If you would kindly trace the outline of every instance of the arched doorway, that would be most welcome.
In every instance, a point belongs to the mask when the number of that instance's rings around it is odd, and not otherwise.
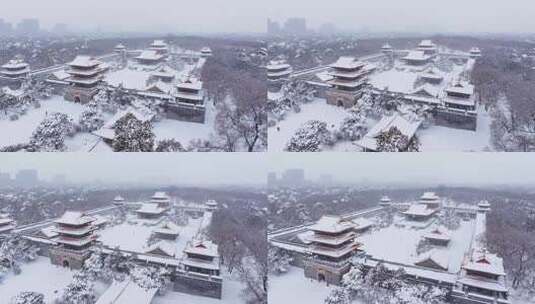
[[[81,103],[81,100],[79,96],[75,96],[74,101],[76,103]]]
[[[68,268],[70,268],[70,264],[69,261],[65,260],[62,262],[63,267]]]
[[[340,107],[344,107],[344,105],[343,100],[339,99],[337,102],[337,106]]]
[[[323,273],[319,273],[318,276],[318,281],[323,282],[326,280],[325,275]]]

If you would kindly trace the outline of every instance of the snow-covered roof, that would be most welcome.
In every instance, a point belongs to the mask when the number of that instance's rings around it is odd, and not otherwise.
[[[158,54],[158,52],[154,50],[145,50],[135,59],[143,60],[158,61],[162,59],[163,57],[162,55]]]
[[[383,50],[392,49],[392,46],[388,43],[387,43],[383,45],[382,48]]]
[[[55,227],[53,226],[49,226],[40,230],[40,233],[46,237],[50,239],[55,237],[59,235],[58,234]]]
[[[218,246],[212,242],[211,241],[194,239],[191,243],[190,242],[186,248],[185,248],[184,252],[188,254],[193,254],[206,256],[213,257],[218,257]]]
[[[382,202],[391,202],[391,199],[389,197],[385,195],[386,196],[382,196],[380,200]]]
[[[406,55],[403,59],[405,60],[416,61],[425,61],[429,60],[430,57],[423,52],[425,51],[410,51],[407,56]]]
[[[178,235],[180,231],[180,228],[174,223],[169,221],[167,221],[163,223],[153,231],[156,233],[172,235]]]
[[[165,210],[165,209],[158,207],[158,204],[152,203],[145,203],[141,205],[141,207],[135,211],[139,213],[154,214],[160,214],[164,212]]]
[[[459,94],[470,95],[470,96],[474,94],[474,89],[475,89],[474,85],[461,81],[457,81],[457,82],[447,88],[446,87],[446,92],[456,93]]]
[[[119,44],[115,46],[115,49],[119,49],[122,50],[126,48],[123,44],[119,43]]]
[[[414,263],[414,264],[419,266],[423,266],[423,264],[427,262],[431,262],[435,264],[439,268],[443,270],[447,270],[449,266],[449,253],[446,251],[442,251],[434,249],[431,250],[422,254],[417,257]]]
[[[192,90],[196,90],[198,91],[202,89],[202,85],[203,85],[202,81],[198,80],[195,78],[189,78],[189,79],[176,85],[179,90],[183,89]]]
[[[388,132],[391,128],[396,127],[399,131],[410,139],[412,138],[420,126],[423,121],[417,120],[409,120],[405,118],[398,114],[390,116],[385,116],[373,127],[368,132],[361,140],[357,142],[357,145],[370,150],[376,151],[377,147],[377,137],[383,133]]]
[[[489,202],[485,200],[482,201],[478,203],[478,207],[489,207],[491,206]]]
[[[150,246],[146,249],[144,253],[149,254],[155,254],[159,255],[155,252],[159,251],[163,252],[165,256],[174,257],[176,253],[176,246],[174,243],[165,241],[160,241]]]
[[[155,193],[151,198],[154,199],[169,199],[169,197],[166,192],[160,191],[156,192]]]
[[[437,200],[439,199],[438,194],[437,196],[435,192],[425,192],[421,197],[420,199],[423,200]]]
[[[354,57],[346,56],[342,56],[334,63],[330,65],[331,68],[338,69],[357,69],[362,68],[365,64]]]
[[[87,68],[96,66],[101,64],[101,62],[97,60],[90,56],[82,55],[78,55],[72,62],[68,63],[69,66],[74,67],[83,67]]]
[[[503,263],[503,259],[494,254],[489,253],[485,252],[475,251],[471,259],[466,262],[462,267],[467,270],[469,270],[486,273],[502,276],[506,274],[505,273]]]
[[[426,48],[431,47],[435,47],[436,45],[432,42],[433,41],[428,39],[426,40],[422,40],[419,45],[419,47],[424,47]]]
[[[70,73],[69,75],[65,70],[59,70],[57,71],[52,73],[51,75],[58,80],[65,80],[70,77]]]
[[[328,215],[326,216],[322,216],[315,224],[310,227],[310,230],[314,231],[330,233],[340,233],[354,228],[354,224],[352,222],[344,220],[339,216],[335,216]]]
[[[60,224],[73,225],[84,225],[90,223],[94,221],[93,217],[86,216],[84,213],[76,211],[66,211],[61,218],[58,219],[53,222]]]
[[[123,281],[114,281],[111,285],[102,295],[95,304],[129,304],[133,303],[140,304],[150,304],[157,292],[158,288],[145,288],[141,287],[137,284],[128,279]]]
[[[424,235],[424,238],[429,239],[440,240],[445,241],[449,241],[451,238],[450,233],[444,229],[440,228],[435,228],[430,232]]]
[[[23,90],[19,89],[18,90],[14,90],[8,87],[2,87],[1,90],[2,93],[8,96],[14,97],[15,98],[19,98],[25,95],[26,94]]]
[[[94,219],[93,225],[98,226],[103,225],[109,222],[107,218],[103,216],[99,215],[94,215],[96,216],[93,216],[95,220]]]
[[[273,60],[271,61],[270,61],[266,68],[267,68],[268,72],[270,70],[277,70],[288,69],[292,67],[283,60]]]
[[[427,216],[432,215],[435,211],[436,210],[430,209],[425,205],[421,204],[414,204],[410,206],[410,207],[407,211],[403,212],[406,215],[423,216]]]
[[[2,68],[7,69],[25,69],[30,66],[22,60],[20,59],[13,59],[6,63],[7,64],[2,65]]]
[[[167,47],[167,43],[166,43],[162,40],[154,40],[152,44],[151,43],[151,47]]]
[[[429,84],[423,84],[410,93],[412,95],[421,96],[425,96],[434,98],[438,98],[439,92],[440,94],[440,89],[436,87]]]
[[[461,278],[456,282],[466,285],[476,287],[488,290],[492,290],[502,292],[506,292],[509,290],[500,282],[494,281],[481,279],[468,276]]]
[[[118,195],[114,198],[114,201],[119,202],[125,201],[125,200],[122,196]]]

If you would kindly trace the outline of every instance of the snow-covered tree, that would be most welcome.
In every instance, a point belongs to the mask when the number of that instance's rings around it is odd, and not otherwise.
[[[74,274],[71,283],[65,287],[62,294],[58,300],[58,304],[91,304],[95,303],[96,297],[94,291],[94,284],[89,278],[88,274],[82,271],[81,271]]]
[[[358,140],[364,136],[368,130],[366,123],[366,118],[362,111],[356,108],[350,110],[351,115],[345,118],[340,125],[339,129],[336,133],[336,137],[341,140],[354,141]]]
[[[90,107],[82,113],[79,120],[79,127],[82,132],[91,132],[99,129],[105,124],[104,119],[102,113],[95,107]]]
[[[45,304],[44,297],[44,295],[38,292],[24,291],[13,297],[9,303],[10,304]]]
[[[156,147],[155,152],[185,152],[184,148],[180,142],[174,139],[164,139],[166,140],[159,141]]]
[[[157,288],[159,294],[164,294],[168,288],[169,282],[169,276],[170,272],[167,268],[163,267],[144,267],[136,265],[130,272],[130,278],[139,286],[145,289],[150,289]]]
[[[300,127],[293,136],[288,142],[285,150],[289,152],[317,152],[321,151],[321,146],[325,144],[332,144],[332,137],[327,127],[327,123],[315,120],[312,120],[307,122]]]
[[[115,137],[112,145],[115,152],[153,152],[154,140],[155,136],[152,130],[152,125],[150,121],[143,122],[139,120],[132,114],[128,113],[116,122],[115,127]]]
[[[347,289],[346,289],[342,287],[335,287],[331,292],[324,301],[325,304],[350,304],[351,302],[350,298],[347,293]]]
[[[66,148],[64,141],[67,136],[71,136],[75,134],[75,126],[72,119],[67,115],[63,113],[52,113],[47,116],[38,126],[32,135],[30,143],[37,151],[45,152],[64,151]]]
[[[289,267],[292,260],[291,256],[286,253],[278,248],[274,247],[270,247],[268,253],[268,262],[269,268],[271,273],[278,275],[282,274],[287,272]]]
[[[392,127],[387,131],[380,134],[377,138],[377,152],[419,152],[419,140],[415,135],[411,140],[405,135],[396,127]]]

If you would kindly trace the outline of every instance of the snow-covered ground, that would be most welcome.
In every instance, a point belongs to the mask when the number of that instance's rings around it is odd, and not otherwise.
[[[480,106],[478,110],[477,127],[476,131],[463,130],[440,126],[432,126],[429,128],[418,131],[417,134],[421,144],[421,152],[443,152],[452,151],[463,152],[486,151],[492,150],[490,141],[491,139],[491,118],[488,112],[487,112]]]
[[[377,231],[369,232],[363,235],[359,236],[358,241],[363,244],[363,249],[377,259],[381,259],[390,262],[400,263],[413,266],[418,257],[416,250],[419,242],[425,234],[430,232],[437,226],[431,225],[423,229],[413,229],[396,225],[392,225],[388,227]],[[448,271],[451,273],[457,273],[460,269],[463,258],[465,254],[469,249],[474,231],[474,220],[470,221],[462,221],[459,229],[451,232],[451,239],[450,244],[446,247],[432,247],[439,252],[445,252],[445,255],[449,256],[449,264]],[[402,223],[406,220],[397,219]],[[389,250],[389,248],[394,248],[397,250]]]
[[[280,152],[284,150],[288,141],[303,124],[310,120],[319,120],[327,123],[329,130],[333,131],[339,128],[340,125],[343,120],[350,115],[348,111],[340,107],[337,107],[327,104],[325,99],[318,98],[311,103],[303,104],[299,113],[288,113],[285,119],[281,121],[275,126],[268,129],[268,149],[272,152]]]
[[[304,270],[296,267],[289,267],[288,273],[278,276],[272,275],[269,279],[268,302],[272,304],[301,303],[312,304],[323,304],[325,299],[331,291],[332,287],[318,281],[309,279],[304,276]]]
[[[79,119],[80,115],[86,108],[82,105],[67,101],[61,96],[54,95],[50,99],[41,101],[41,108],[30,108],[27,113],[19,117],[19,119],[15,121],[11,121],[8,119],[4,119],[0,120],[0,128],[1,132],[0,141],[0,147],[3,147],[17,144],[28,143],[34,131],[37,127],[46,117],[49,114],[58,112],[66,114],[76,121]]]
[[[34,291],[44,294],[46,304],[52,304],[54,300],[71,281],[74,273],[68,269],[50,264],[49,258],[43,257],[39,257],[37,260],[20,266],[22,271],[20,275],[8,274],[0,284],[0,303],[8,303],[9,299],[24,291]]]

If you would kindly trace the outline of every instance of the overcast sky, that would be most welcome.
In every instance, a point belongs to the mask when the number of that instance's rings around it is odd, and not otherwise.
[[[12,22],[28,17],[39,18],[45,27],[60,22],[85,27],[131,31],[160,30],[182,32],[261,32],[266,30],[266,19],[270,17],[280,20],[290,17],[305,17],[313,27],[326,22],[333,22],[342,28],[353,29],[367,28],[373,31],[421,31],[530,32],[535,28],[535,1],[525,0],[492,1],[484,0],[455,0],[441,1],[419,0],[374,0],[366,1],[344,0],[317,1],[303,0],[163,0],[139,1],[131,0],[8,0],[2,2],[2,12],[0,17]]]
[[[318,154],[309,154],[305,153],[295,154],[270,154],[270,171],[280,172],[290,168],[304,168],[307,179],[317,179],[320,174],[332,174],[337,181],[352,182],[358,183],[364,180],[377,184],[400,183],[407,184],[414,183],[421,184],[476,185],[495,184],[516,186],[531,184],[535,186],[535,153],[520,154],[514,153],[431,153],[409,154],[402,153],[396,154],[341,153],[337,154],[324,153]]]
[[[98,154],[76,153],[58,153],[16,154],[2,153],[0,157],[0,172],[13,174],[22,169],[37,169],[42,179],[49,179],[57,174],[65,174],[70,180],[78,182],[99,180],[113,182],[135,182],[146,181],[152,184],[161,183],[168,185],[173,183],[182,184],[231,184],[236,185],[265,184],[268,162],[261,161],[260,154],[252,153],[176,153],[172,154],[156,153],[143,154],[129,153]]]

